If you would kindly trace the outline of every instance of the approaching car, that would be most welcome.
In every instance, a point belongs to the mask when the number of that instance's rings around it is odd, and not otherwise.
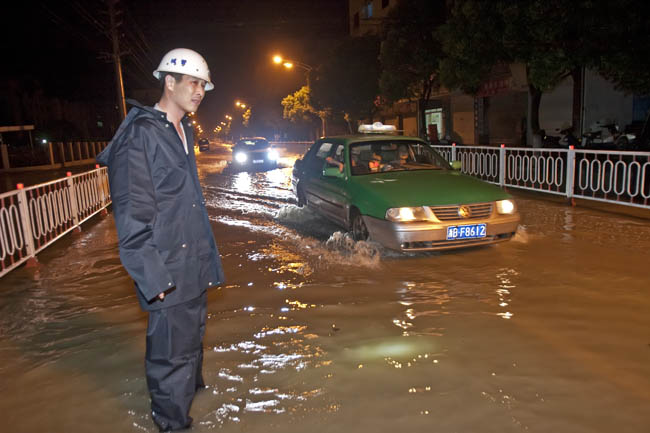
[[[237,168],[275,168],[277,165],[278,153],[265,138],[261,137],[240,138],[232,148],[232,152],[233,156],[232,161],[233,166]]]
[[[205,138],[202,138],[198,140],[198,143],[199,151],[209,151],[210,147],[210,145],[209,140]]]
[[[292,187],[300,206],[305,205],[351,232],[355,240],[375,240],[387,248],[403,251],[419,251],[448,249],[495,243],[508,240],[515,234],[520,218],[513,198],[499,187],[461,173],[459,162],[449,163],[424,141],[418,138],[383,134],[361,134],[361,135],[320,138],[294,166],[292,176]],[[375,130],[370,126],[361,126],[360,130]],[[386,126],[381,125],[379,130],[385,131]]]

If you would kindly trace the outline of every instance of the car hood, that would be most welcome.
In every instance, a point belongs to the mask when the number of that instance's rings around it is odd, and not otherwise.
[[[443,170],[422,170],[420,171],[408,171],[355,176],[351,178],[357,194],[357,201],[360,205],[362,213],[369,214],[375,214],[382,217],[386,209],[394,207],[451,205],[487,202],[509,198],[510,195],[497,186],[463,174],[457,171]]]

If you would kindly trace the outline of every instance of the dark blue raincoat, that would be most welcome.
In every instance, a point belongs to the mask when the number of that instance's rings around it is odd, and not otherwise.
[[[199,297],[208,288],[217,286],[225,280],[218,250],[215,243],[198,177],[193,148],[194,141],[192,128],[186,116],[181,121],[189,148],[189,154],[185,153],[184,146],[172,123],[167,120],[166,114],[151,107],[144,107],[134,101],[128,101],[134,105],[109,144],[97,157],[97,161],[108,167],[111,196],[115,222],[119,238],[119,250],[121,262],[135,282],[141,307],[148,311],[171,307]],[[158,293],[170,290],[163,301],[157,300]]]

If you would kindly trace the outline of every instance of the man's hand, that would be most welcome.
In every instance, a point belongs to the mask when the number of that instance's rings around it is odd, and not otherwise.
[[[163,292],[161,292],[158,296],[158,298],[162,301],[163,301],[165,297],[165,293]]]

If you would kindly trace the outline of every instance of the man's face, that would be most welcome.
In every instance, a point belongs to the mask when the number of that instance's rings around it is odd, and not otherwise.
[[[185,112],[193,112],[197,110],[205,94],[205,89],[206,81],[198,78],[186,75],[183,75],[181,81],[177,82],[171,78],[174,82],[172,87],[170,90],[170,98],[175,104]]]

